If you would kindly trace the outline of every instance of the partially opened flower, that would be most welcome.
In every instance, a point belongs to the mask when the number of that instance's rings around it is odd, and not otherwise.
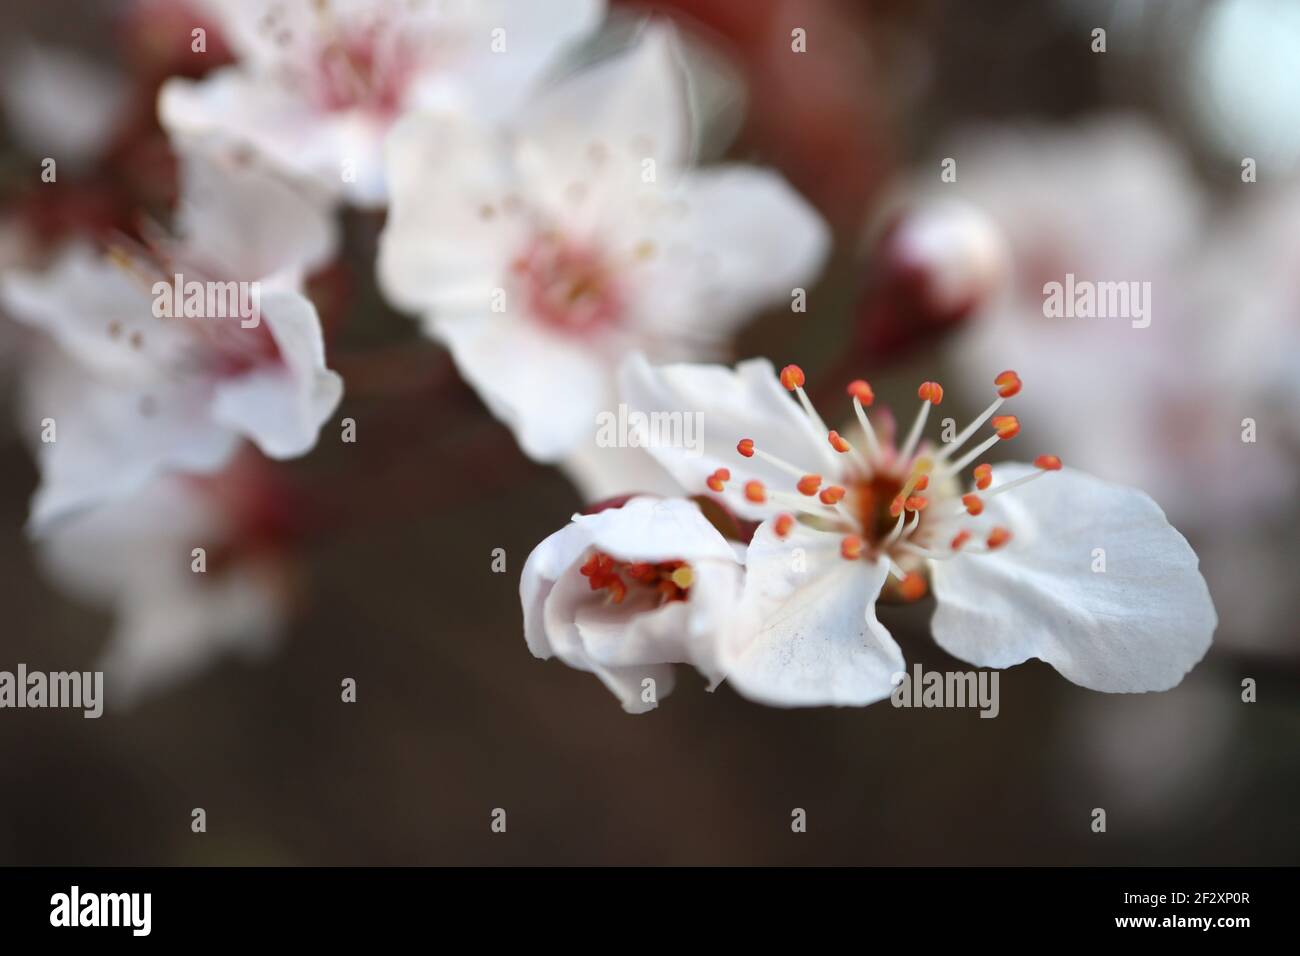
[[[634,348],[667,360],[721,353],[734,329],[765,303],[790,300],[793,290],[815,278],[828,247],[828,232],[816,213],[775,173],[744,165],[692,168],[688,100],[672,32],[652,25],[631,48],[550,88],[528,103],[508,140],[475,123],[414,116],[394,131],[389,153],[393,200],[380,254],[381,286],[397,303],[422,314],[427,332],[449,346],[460,370],[533,458],[558,462],[594,447],[598,413],[613,408],[616,364]]]
[[[695,502],[636,496],[622,505],[589,515],[575,515],[572,523],[544,540],[527,559],[521,582],[525,635],[530,650],[539,658],[557,657],[569,666],[596,674],[630,713],[652,710],[674,685],[673,663],[691,663],[715,683],[722,677],[715,657],[719,633],[731,623],[741,588],[742,570],[731,544],[705,519]]]
[[[381,206],[387,198],[382,157],[383,142],[393,122],[407,110],[471,111],[497,120],[508,113],[565,46],[595,29],[604,14],[604,0],[439,0],[425,3],[418,0],[221,0],[210,5],[239,61],[198,83],[175,78],[162,89],[158,106],[163,125],[177,137],[212,136],[250,145],[286,169],[316,179],[360,206]]]
[[[707,488],[740,514],[763,521],[749,546],[741,625],[727,631],[719,656],[728,680],[741,692],[770,704],[864,704],[887,697],[904,661],[896,643],[875,616],[877,599],[916,600],[931,589],[938,603],[932,624],[935,639],[947,652],[980,666],[1006,667],[1037,656],[1085,688],[1119,693],[1174,687],[1207,650],[1217,620],[1195,555],[1147,495],[1068,469],[1055,456],[1041,456],[1031,464],[975,465],[994,445],[1016,438],[1021,424],[1000,409],[1022,386],[1011,370],[995,376],[993,402],[950,442],[938,448],[921,441],[930,410],[944,398],[937,382],[922,383],[918,416],[900,443],[871,423],[872,388],[862,380],[847,386],[853,417],[842,431],[828,430],[806,396],[802,370],[789,365],[777,376],[766,360],[743,362],[735,371],[715,366],[651,366],[640,356],[628,360],[621,377],[625,400],[639,410],[699,409],[706,418],[702,453],[694,458],[669,447],[652,447],[651,453],[690,490]],[[960,477],[975,464],[971,484]],[[993,433],[975,439],[987,422]]]
[[[9,273],[0,288],[7,313],[45,335],[24,368],[23,397],[25,424],[42,439],[36,443],[42,479],[32,506],[34,528],[70,511],[134,492],[149,479],[165,471],[213,472],[227,463],[243,437],[251,439],[267,454],[280,459],[303,454],[314,445],[320,426],[341,399],[342,380],[326,367],[320,323],[312,303],[297,290],[304,271],[332,252],[332,225],[318,201],[236,156],[217,154],[189,160],[179,216],[180,239],[142,248],[121,245],[104,255],[74,244],[44,273]]]

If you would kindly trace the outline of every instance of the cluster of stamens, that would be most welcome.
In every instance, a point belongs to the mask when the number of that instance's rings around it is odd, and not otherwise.
[[[867,381],[857,380],[847,386],[863,441],[858,448],[838,431],[827,429],[804,390],[805,376],[799,366],[789,365],[780,371],[781,384],[795,395],[815,428],[825,434],[837,457],[844,456],[837,484],[764,451],[750,438],[740,439],[736,451],[744,458],[758,458],[793,477],[794,492],[771,489],[759,480],[745,480],[740,488],[747,502],[789,508],[774,520],[775,534],[785,539],[800,525],[839,535],[839,551],[844,560],[887,560],[896,583],[891,592],[905,600],[915,600],[926,594],[925,559],[948,559],[960,553],[979,554],[994,551],[1012,541],[1012,530],[998,525],[978,535],[967,519],[982,515],[987,500],[1061,468],[1060,459],[1050,454],[1037,457],[1034,472],[993,488],[990,464],[975,465],[971,491],[960,495],[957,480],[961,472],[999,442],[1017,437],[1021,426],[1016,416],[996,414],[1006,400],[1018,394],[1023,384],[1015,371],[1003,371],[994,380],[997,395],[993,402],[951,441],[935,451],[920,444],[931,407],[942,403],[943,387],[934,381],[923,382],[917,391],[922,404],[906,437],[899,446],[879,438],[865,411],[874,403],[874,393]],[[705,481],[712,492],[724,493],[731,479],[730,469],[718,468]],[[958,458],[963,447],[988,422],[994,433]]]
[[[611,602],[621,604],[628,594],[630,588],[641,588],[657,594],[660,603],[687,600],[694,578],[693,570],[685,561],[675,560],[655,563],[643,562],[622,562],[602,552],[595,552],[580,568],[581,574],[588,578],[591,590],[608,590]]]

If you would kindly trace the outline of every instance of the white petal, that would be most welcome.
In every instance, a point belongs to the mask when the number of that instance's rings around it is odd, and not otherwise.
[[[378,276],[385,295],[400,306],[417,312],[491,314],[494,290],[504,286],[510,260],[523,243],[523,223],[502,208],[514,185],[500,142],[487,129],[468,119],[414,114],[396,124],[386,147],[387,173],[391,190],[390,210],[380,242]]]
[[[689,494],[705,493],[707,477],[720,466],[730,470],[733,480],[728,484],[727,504],[743,517],[760,519],[782,509],[769,505],[754,505],[739,492],[747,479],[763,480],[770,488],[793,491],[796,478],[757,457],[745,459],[735,449],[740,439],[752,438],[757,446],[791,464],[829,478],[840,473],[825,434],[819,434],[791,395],[782,387],[771,363],[762,358],[741,362],[734,370],[718,365],[670,365],[653,367],[638,353],[624,361],[618,376],[620,398],[633,410],[647,414],[658,412],[701,415],[702,439],[697,449],[650,444],[648,450]]]
[[[672,560],[700,561],[717,560],[733,563],[733,553],[727,540],[703,517],[696,503],[683,499],[661,499],[642,497],[632,499],[621,508],[604,510],[593,515],[579,516],[574,522],[587,530],[592,545],[602,551],[625,561],[655,563]]]
[[[671,178],[691,161],[690,124],[684,76],[672,28],[652,24],[633,47],[549,87],[530,102],[517,125],[521,144],[519,161],[537,192],[547,196],[557,212],[566,207],[565,190],[571,182],[582,182],[590,188],[634,195],[645,187],[646,161],[654,161],[655,183]]]
[[[217,384],[212,411],[214,420],[251,438],[269,457],[286,458],[304,454],[315,445],[320,428],[340,402],[344,386],[338,374],[326,368],[322,335],[318,316],[309,299],[296,293],[277,291],[264,296],[261,304],[262,316],[278,348],[281,361]]]
[[[53,520],[90,505],[131,494],[156,475],[169,470],[212,472],[228,462],[238,445],[238,436],[212,423],[209,414],[209,395],[201,383],[177,383],[163,379],[135,384],[107,381],[50,348],[31,358],[25,371],[24,416],[35,432],[46,418],[54,420],[56,441],[37,445],[42,480],[32,503],[31,528],[41,533]]]
[[[746,578],[738,624],[724,644],[722,659],[727,681],[746,697],[775,706],[863,706],[887,698],[893,690],[892,677],[905,669],[901,650],[875,616],[875,601],[888,574],[888,565],[844,560],[839,553],[835,536],[799,529],[784,541],[775,535],[771,521],[759,527],[748,550]],[[802,571],[796,547],[804,549]]]
[[[256,566],[238,566],[204,576],[191,571],[191,549],[204,546],[211,554],[229,534],[221,518],[204,497],[180,480],[159,479],[108,507],[84,513],[64,523],[40,544],[39,556],[46,573],[78,599],[111,610],[116,616],[112,639],[101,663],[109,682],[109,700],[116,704],[128,703],[142,693],[190,676],[223,652],[235,651],[250,655],[264,653],[279,630],[283,612],[273,579]]]
[[[638,493],[668,496],[679,494],[681,490],[676,481],[643,449],[628,447],[604,447],[583,442],[558,465],[577,488],[583,501],[590,503],[602,501],[615,496]]]
[[[342,194],[359,205],[377,208],[388,198],[383,171],[383,142],[390,126],[386,120],[356,111],[321,113],[287,87],[243,74],[235,67],[226,67],[197,82],[175,77],[165,83],[159,93],[159,119],[170,134],[184,144],[204,148],[204,140],[214,138],[225,144],[241,143],[252,146],[260,155],[291,174],[314,181],[333,195]]]
[[[654,239],[657,248],[683,250],[681,258],[662,256],[650,264],[647,284],[655,290],[654,323],[698,334],[702,325],[719,336],[730,332],[762,306],[782,302],[789,307],[794,288],[808,288],[819,274],[830,247],[829,230],[817,212],[777,174],[757,167],[731,165],[694,171],[685,178],[679,196],[681,217],[664,217]]]
[[[441,70],[437,63],[411,97],[416,102],[461,102],[476,114],[494,123],[513,113],[549,67],[570,47],[598,27],[605,13],[605,0],[547,0],[546,4],[530,0],[475,0],[466,6],[474,21],[474,28],[466,34],[470,42],[464,46],[453,70]],[[494,32],[499,29],[506,45],[504,53],[493,49]]]
[[[177,231],[186,248],[186,261],[195,260],[217,279],[258,280],[283,272],[303,275],[330,259],[337,244],[337,229],[324,193],[289,181],[256,160],[239,158],[236,152],[207,144],[207,148],[184,150],[181,157],[181,199],[177,213]]]
[[[88,246],[75,243],[62,250],[51,265],[42,272],[9,272],[0,280],[0,294],[9,317],[48,334],[68,355],[86,368],[115,379],[136,380],[155,376],[158,367],[175,359],[190,343],[182,329],[153,318],[150,281],[114,264]]]
[[[605,364],[579,340],[550,334],[532,324],[498,316],[434,319],[430,330],[449,348],[462,376],[473,386],[495,416],[511,429],[524,452],[537,461],[554,462],[570,454],[583,443],[595,443],[597,411],[612,404],[613,382]]]
[[[1066,468],[988,501],[984,513],[990,523],[1008,526],[1016,537],[1004,548],[988,555],[967,555],[932,563],[933,589],[937,602],[933,623],[934,638],[949,653],[980,666],[1007,667],[1035,657],[1048,662],[1071,681],[1094,690],[1120,692],[1163,690],[1175,686],[1208,650],[1217,618],[1194,552],[1148,495]],[[994,486],[1030,472],[1029,465],[1011,464],[995,467]],[[1092,572],[1097,548],[1105,550],[1105,572]]]

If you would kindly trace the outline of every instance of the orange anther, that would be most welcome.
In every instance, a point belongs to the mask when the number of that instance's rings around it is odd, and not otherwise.
[[[760,504],[766,502],[766,491],[762,482],[755,480],[751,480],[746,483],[744,487],[744,494],[747,500]]]
[[[972,494],[967,494],[962,496],[962,501],[968,513],[973,516],[981,514],[984,509],[983,501],[978,495]]]
[[[1040,455],[1035,459],[1034,464],[1035,467],[1045,471],[1051,471],[1060,470],[1062,466],[1060,458],[1054,455]]]
[[[953,537],[950,543],[950,547],[954,551],[960,550],[965,543],[970,539],[972,533],[968,530],[961,530]]]
[[[780,380],[782,385],[787,389],[792,391],[802,386],[805,382],[805,376],[803,371],[799,366],[791,364],[784,367],[780,373]]]
[[[929,478],[928,474],[923,474],[917,477],[913,488],[917,491],[923,491],[927,489],[929,484]]]
[[[859,536],[851,534],[843,538],[841,544],[841,553],[844,558],[848,560],[856,560],[861,557],[863,549],[863,541]]]
[[[724,490],[725,484],[731,477],[729,470],[724,468],[719,468],[712,473],[706,480],[706,484],[712,491],[720,493]]]
[[[1000,373],[994,380],[999,396],[1003,398],[1009,398],[1019,393],[1022,387],[1022,383],[1016,372],[1011,370],[1007,370]]]
[[[979,464],[974,470],[974,475],[976,486],[979,490],[984,490],[988,488],[992,480],[992,473],[990,464]]]
[[[612,576],[607,585],[611,592],[612,601],[616,604],[621,604],[627,593],[627,588],[623,581],[617,576]]]
[[[851,449],[849,443],[839,435],[837,431],[831,430],[828,435],[828,440],[830,444],[837,452],[845,453]]]
[[[864,406],[870,406],[874,400],[874,393],[869,384],[864,380],[859,379],[850,383],[847,388],[847,393],[858,400]]]
[[[737,446],[738,453],[744,457],[749,458],[754,456],[754,441],[751,439],[741,439]]]
[[[991,423],[1001,440],[1008,440],[1015,437],[1020,432],[1020,424],[1017,418],[1011,415],[1005,416],[995,416],[991,419]]]
[[[774,530],[777,536],[784,539],[790,532],[795,524],[795,520],[793,516],[789,514],[781,514],[775,519]]]
[[[987,547],[991,550],[997,549],[1005,544],[1011,539],[1012,535],[1008,529],[1001,527],[995,527],[988,536],[987,542]]]
[[[821,475],[812,474],[808,474],[799,479],[797,483],[797,488],[800,493],[809,496],[816,494],[820,487],[822,480]]]
[[[846,493],[846,489],[840,486],[836,486],[832,485],[823,490],[819,496],[822,503],[829,505],[835,505],[843,499]]]
[[[899,585],[899,592],[906,601],[917,601],[927,593],[928,588],[925,578],[917,572],[908,572]]]
[[[918,512],[925,509],[928,504],[929,499],[923,496],[909,496],[904,503],[907,510]]]
[[[941,404],[943,395],[943,388],[939,383],[931,381],[923,382],[918,391],[918,397],[935,405]]]
[[[896,497],[891,503],[889,511],[891,517],[897,517],[903,510],[905,500],[901,495]]]

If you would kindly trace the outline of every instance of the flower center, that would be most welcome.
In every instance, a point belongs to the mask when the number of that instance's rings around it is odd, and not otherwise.
[[[410,56],[400,38],[372,26],[335,36],[320,47],[315,60],[316,95],[323,109],[332,112],[360,109],[392,117],[399,112],[410,72]]]
[[[771,490],[755,479],[742,483],[744,496],[750,502],[790,509],[776,517],[773,530],[784,539],[801,527],[836,538],[844,560],[887,560],[894,579],[885,594],[911,601],[925,595],[928,560],[947,559],[962,553],[987,553],[1005,545],[1013,538],[1010,528],[980,524],[985,501],[1062,467],[1058,457],[1045,455],[1034,461],[1037,471],[993,488],[989,464],[975,466],[971,492],[960,494],[959,474],[998,442],[1013,439],[1021,428],[1015,416],[995,414],[1006,400],[1021,391],[1021,381],[1014,371],[1004,371],[994,379],[998,397],[949,443],[937,449],[921,442],[931,407],[942,402],[943,388],[936,382],[924,382],[917,391],[922,405],[901,446],[877,434],[865,411],[874,401],[873,389],[862,379],[848,385],[856,420],[856,446],[836,430],[827,430],[804,390],[804,373],[795,365],[781,371],[781,383],[798,398],[814,428],[824,433],[837,458],[833,482],[764,451],[749,437],[740,441],[736,449],[743,458],[757,457],[794,478],[794,492]],[[954,461],[954,457],[987,421],[995,433]],[[721,494],[731,479],[730,469],[716,470],[706,481],[711,491]]]
[[[549,328],[571,334],[585,334],[616,324],[623,311],[623,302],[612,272],[601,255],[590,247],[572,242],[553,232],[545,232],[535,237],[512,265],[531,315]]]
[[[688,563],[678,560],[654,563],[642,562],[622,562],[605,553],[596,551],[581,567],[579,573],[588,578],[591,590],[607,590],[613,603],[621,604],[630,592],[653,596],[660,605],[670,602],[687,600],[690,588],[694,582],[694,572]]]

